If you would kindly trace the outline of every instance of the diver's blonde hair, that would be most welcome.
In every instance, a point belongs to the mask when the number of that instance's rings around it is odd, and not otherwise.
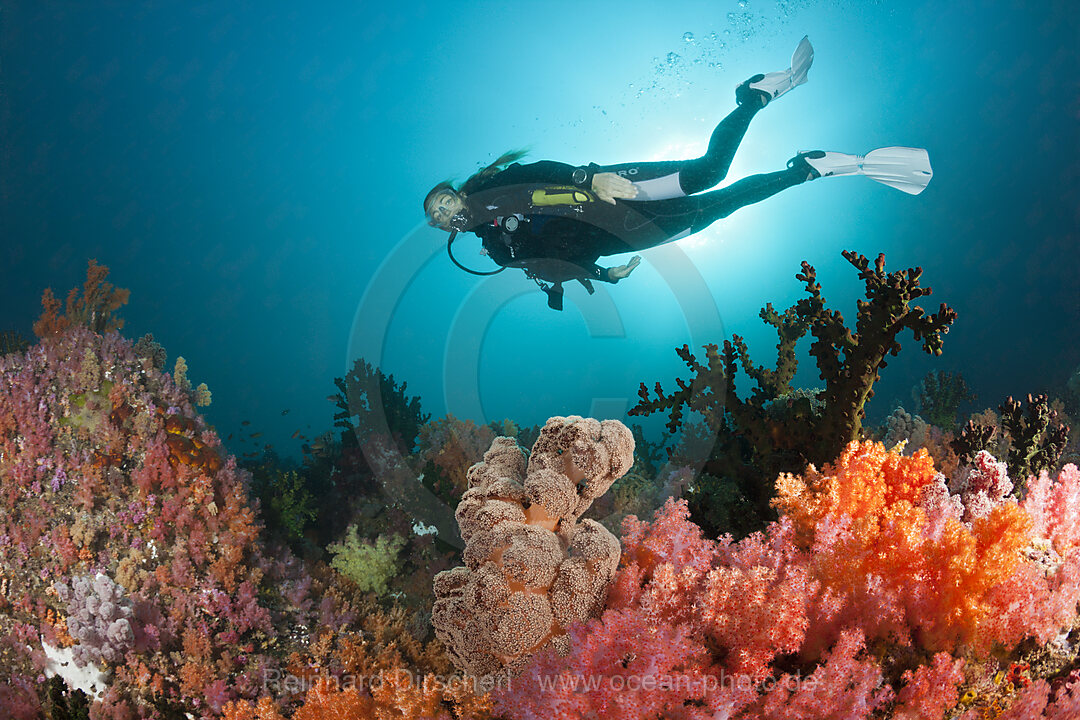
[[[427,215],[429,204],[439,192],[446,190],[468,194],[473,191],[491,177],[528,154],[528,149],[524,148],[505,152],[493,162],[469,177],[459,188],[455,188],[453,181],[445,180],[439,183],[428,192],[423,201],[424,211]]]

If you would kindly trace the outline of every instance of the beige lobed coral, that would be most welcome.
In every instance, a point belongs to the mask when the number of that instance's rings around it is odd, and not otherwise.
[[[439,573],[434,580],[435,601],[432,620],[436,633],[459,669],[480,676],[521,670],[534,652],[551,643],[563,655],[569,648],[566,626],[599,615],[622,552],[618,540],[598,522],[578,519],[633,463],[634,439],[623,423],[570,416],[549,418],[528,458],[512,437],[496,438],[482,460],[468,471],[469,486],[455,512],[466,547],[463,555],[466,566]]]

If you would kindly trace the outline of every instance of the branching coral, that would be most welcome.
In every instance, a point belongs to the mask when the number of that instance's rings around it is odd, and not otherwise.
[[[435,601],[432,622],[457,666],[482,677],[505,670],[514,674],[534,652],[551,643],[564,654],[568,648],[565,627],[599,614],[620,556],[619,542],[597,522],[577,518],[632,465],[634,444],[630,431],[618,421],[599,421],[572,416],[549,418],[528,458],[512,438],[496,438],[483,461],[469,469],[469,485],[456,514],[465,543],[465,565],[435,576]]]
[[[1058,415],[1044,395],[1029,395],[1026,406],[1010,397],[999,408],[1000,416],[999,425],[995,425],[992,417],[988,421],[975,416],[951,444],[963,463],[970,463],[978,452],[1002,444],[1007,448],[1007,461],[1009,472],[1019,487],[1023,487],[1028,478],[1056,468],[1068,443],[1069,427],[1059,421]]]
[[[393,375],[387,376],[380,370],[362,359],[357,359],[352,369],[342,378],[334,379],[339,392],[334,399],[339,410],[334,416],[335,426],[342,429],[344,437],[354,442],[373,434],[391,436],[401,452],[408,453],[413,449],[421,426],[430,420],[430,415],[422,412],[419,398],[407,396],[407,383],[396,384]]]
[[[46,289],[42,298],[43,313],[33,326],[34,333],[40,338],[60,332],[74,326],[83,326],[100,333],[121,329],[125,321],[115,315],[115,311],[128,302],[129,290],[115,287],[104,279],[108,276],[108,268],[92,259],[88,263],[87,276],[80,295],[78,288],[72,288],[67,297],[64,315],[60,313],[60,302],[53,294],[50,287]]]
[[[843,255],[860,273],[867,300],[859,300],[854,332],[846,327],[841,313],[826,308],[814,267],[805,262],[796,278],[804,283],[807,296],[780,314],[769,303],[760,313],[762,319],[776,329],[779,338],[776,368],[771,370],[753,364],[743,339],[735,335],[722,349],[708,344],[703,365],[686,345],[676,351],[693,374],[689,381],[677,379],[678,390],[667,395],[658,382],[652,393],[642,382],[639,402],[629,413],[635,415],[668,412],[668,430],[674,433],[682,424],[686,410],[700,413],[719,440],[704,468],[706,475],[732,480],[765,518],[771,490],[769,483],[780,472],[798,472],[809,462],[820,464],[835,458],[849,442],[860,439],[866,402],[873,396],[873,386],[889,355],[896,356],[901,347],[897,336],[909,329],[927,353],[940,355],[944,335],[957,315],[947,304],[931,315],[910,304],[932,291],[920,285],[921,268],[886,273],[883,254],[878,256],[872,269],[866,257],[846,250]],[[795,396],[791,383],[796,371],[795,343],[808,332],[815,338],[810,350],[826,386],[812,398]],[[711,532],[727,530],[714,524],[710,516],[718,512],[691,499],[696,518]],[[736,395],[735,378],[739,365],[757,384],[745,400]]]
[[[975,396],[970,390],[960,373],[949,373],[942,371],[929,371],[913,394],[918,404],[918,411],[925,417],[929,423],[945,430],[953,431],[958,428],[957,417],[959,409],[963,404],[974,400]]]

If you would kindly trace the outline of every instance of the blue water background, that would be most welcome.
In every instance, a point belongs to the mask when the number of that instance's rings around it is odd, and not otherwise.
[[[935,294],[921,303],[931,311],[946,301],[960,313],[940,358],[928,358],[905,331],[902,354],[884,370],[870,416],[881,418],[931,369],[962,372],[985,408],[1013,395],[1060,387],[1080,362],[1080,251],[1080,10],[1071,2],[748,2],[586,2],[344,3],[214,2],[4,3],[0,15],[0,328],[29,334],[44,286],[61,294],[82,281],[89,256],[111,267],[111,281],[131,290],[125,334],[150,333],[214,392],[208,415],[237,452],[271,442],[286,456],[300,453],[296,430],[311,436],[331,427],[333,383],[361,352],[422,396],[426,411],[488,421],[509,417],[526,424],[569,413],[619,417],[634,401],[637,385],[686,375],[672,348],[744,335],[757,362],[770,363],[775,337],[756,315],[767,301],[784,308],[803,295],[795,276],[803,259],[815,265],[828,302],[853,324],[861,285],[840,250],[886,255],[890,270],[920,265]],[[818,180],[746,209],[677,246],[644,253],[645,262],[630,279],[590,297],[574,286],[562,314],[546,309],[543,295],[517,272],[482,281],[454,269],[441,248],[446,235],[423,225],[420,199],[436,181],[463,178],[507,149],[529,145],[532,159],[608,163],[702,153],[712,128],[733,106],[733,87],[754,73],[783,69],[804,33],[817,51],[809,82],[757,115],[728,178],[778,169],[799,149],[862,152],[888,144],[926,147],[936,174],[926,193],[914,198],[859,177]],[[803,341],[798,385],[821,385]],[[483,268],[475,237],[458,243],[460,257]]]

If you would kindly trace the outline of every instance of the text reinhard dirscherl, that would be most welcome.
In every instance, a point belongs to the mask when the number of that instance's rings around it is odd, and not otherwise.
[[[722,670],[717,674],[601,674],[587,675],[575,673],[512,677],[505,673],[480,676],[464,674],[459,675],[415,674],[405,668],[368,675],[344,673],[336,676],[324,673],[300,676],[275,670],[264,672],[263,689],[266,693],[291,695],[306,692],[321,682],[339,691],[351,688],[377,690],[385,684],[400,687],[411,686],[420,691],[466,690],[480,695],[496,690],[511,692],[515,684],[520,688],[535,683],[539,692],[576,693],[638,691],[680,692],[692,697],[700,697],[723,690],[734,691],[758,690],[767,693],[779,687],[794,692],[798,690],[814,691],[820,681],[814,676],[804,678],[798,673],[777,678],[771,676],[757,677],[744,674],[728,674]]]

